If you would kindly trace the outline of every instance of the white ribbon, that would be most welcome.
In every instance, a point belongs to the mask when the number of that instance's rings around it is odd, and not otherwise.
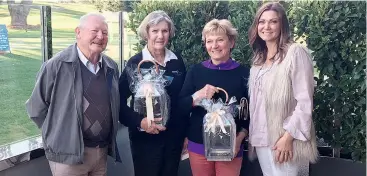
[[[218,124],[219,124],[221,129],[223,133],[227,133],[225,129],[223,119],[222,121],[222,116],[225,115],[225,111],[223,110],[218,109],[217,111],[211,112],[206,115],[208,118],[208,120],[206,124],[205,131],[205,132],[212,131],[210,132],[215,133],[217,123]]]
[[[151,122],[154,121],[153,107],[152,96],[154,91],[153,90],[152,84],[147,83],[147,84],[142,85],[144,86],[143,89],[145,97],[146,105],[147,118],[148,122],[148,127],[152,126],[151,125]]]

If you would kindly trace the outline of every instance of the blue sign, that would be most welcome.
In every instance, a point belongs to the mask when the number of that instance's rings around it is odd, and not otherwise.
[[[5,50],[5,52],[9,51],[10,53],[10,49],[8,37],[8,32],[5,24],[0,24],[0,52],[4,52]]]

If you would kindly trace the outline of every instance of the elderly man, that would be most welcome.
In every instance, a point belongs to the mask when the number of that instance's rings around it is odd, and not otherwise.
[[[119,107],[119,95],[118,84],[119,74],[117,65],[111,58],[101,53],[105,50],[108,40],[108,26],[103,15],[90,13],[80,18],[80,22],[75,31],[77,42],[57,54],[52,58],[43,64],[37,78],[35,87],[30,98],[26,103],[26,108],[29,116],[42,130],[42,135],[46,156],[49,161],[50,167],[54,176],[62,176],[71,175],[76,176],[83,175],[106,175],[107,155],[112,156],[116,161],[120,161],[115,139],[117,134]]]

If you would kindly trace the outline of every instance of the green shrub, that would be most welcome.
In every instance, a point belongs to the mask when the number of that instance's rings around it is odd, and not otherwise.
[[[257,9],[259,5],[261,5],[259,1],[250,1],[246,2],[240,1],[234,1],[229,4],[229,8],[230,14],[228,18],[232,23],[238,30],[238,37],[235,48],[233,49],[232,54],[233,58],[238,61],[250,67],[250,63],[252,55],[252,50],[249,44],[248,35],[248,31],[251,25],[255,15]]]
[[[171,17],[177,30],[168,47],[172,50],[181,54],[185,60],[186,66],[189,67],[194,64],[200,62],[209,58],[201,39],[202,38],[201,33],[203,28],[206,23],[215,18],[220,19],[230,19],[239,32],[239,39],[232,53],[232,57],[236,60],[244,64],[248,64],[250,59],[251,51],[248,45],[247,31],[252,20],[241,21],[247,16],[253,14],[258,2],[234,2],[198,1],[190,2],[176,1],[167,3],[167,2],[158,1],[154,2],[144,1],[133,5],[134,12],[130,14],[130,20],[127,27],[131,29],[136,33],[136,30],[140,23],[146,15],[155,10],[163,10]],[[140,42],[136,47],[139,52],[145,44],[144,40]]]
[[[352,154],[352,158],[355,160],[365,161],[366,149],[366,124],[365,120],[366,106],[366,79],[365,75],[366,67],[366,2],[362,1],[359,2],[317,1],[311,2],[301,2],[293,4],[293,8],[290,14],[297,36],[302,37],[306,40],[308,46],[313,52],[314,59],[318,73],[314,76],[317,83],[314,100],[314,116],[318,137],[323,138],[337,151],[335,153],[337,157],[340,151]]]
[[[281,2],[286,7],[292,30],[297,41],[306,41],[308,48],[312,49],[315,65],[315,79],[317,83],[314,99],[314,118],[318,137],[322,138],[334,148],[343,152],[351,153],[354,160],[364,161],[366,153],[366,131],[365,127],[366,99],[365,71],[366,67],[366,2],[298,1]],[[232,57],[245,65],[249,65],[252,53],[248,41],[248,31],[260,2],[256,1],[232,1],[228,2],[220,1],[192,1],[188,2],[180,1],[167,2],[163,1],[133,3],[133,9],[127,27],[135,32],[140,23],[147,14],[155,10],[165,10],[173,20],[177,30],[168,47],[182,55],[187,67],[209,58],[201,39],[201,32],[205,24],[213,18],[222,19],[229,19],[238,30],[239,36],[236,46],[232,52]],[[139,52],[145,44],[143,40],[135,46]]]

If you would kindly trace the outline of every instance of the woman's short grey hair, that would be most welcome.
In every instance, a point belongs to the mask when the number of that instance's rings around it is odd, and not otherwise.
[[[81,17],[80,18],[78,26],[79,28],[84,26],[86,22],[87,22],[89,17],[96,17],[100,19],[107,25],[106,19],[102,14],[96,13],[90,13],[86,14]]]
[[[170,17],[164,11],[160,10],[156,11],[154,11],[148,14],[141,23],[139,27],[138,28],[138,34],[143,40],[147,40],[148,36],[148,31],[150,27],[156,25],[162,21],[166,21],[167,22],[169,27],[169,31],[170,37],[173,37],[175,32],[175,28],[173,23]]]

